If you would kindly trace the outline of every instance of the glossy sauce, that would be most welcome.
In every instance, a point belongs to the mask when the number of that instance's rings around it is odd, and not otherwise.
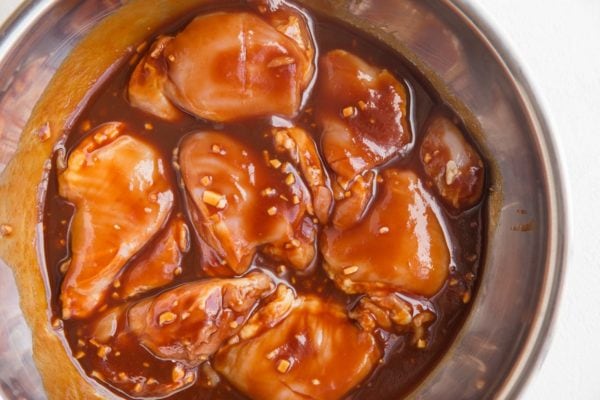
[[[386,69],[408,87],[409,117],[412,139],[398,157],[377,167],[375,171],[392,167],[412,170],[420,177],[430,195],[438,199],[433,211],[439,218],[450,250],[450,268],[448,278],[440,291],[431,298],[401,295],[416,309],[435,310],[436,320],[428,329],[428,347],[420,349],[410,344],[410,335],[389,333],[383,330],[376,330],[377,340],[384,351],[383,360],[363,382],[346,396],[351,399],[392,399],[406,394],[422,380],[448,348],[467,314],[480,271],[485,197],[467,211],[459,212],[444,205],[435,191],[433,182],[426,176],[418,151],[428,124],[428,117],[433,114],[448,116],[465,132],[459,121],[417,72],[409,70],[402,59],[383,45],[328,19],[313,15],[312,22],[319,55],[334,49],[343,49],[359,56],[369,63]],[[98,90],[90,104],[83,109],[64,146],[68,156],[92,128],[106,122],[121,121],[126,122],[135,137],[152,146],[170,166],[174,160],[173,152],[190,132],[201,130],[226,131],[242,144],[260,154],[264,150],[274,153],[272,139],[263,135],[273,124],[270,118],[255,118],[239,122],[216,123],[198,119],[186,114],[177,122],[169,122],[151,116],[132,107],[125,96],[129,78],[139,58],[137,54]],[[108,388],[127,398],[119,389],[119,371],[130,377],[124,385],[130,392],[136,381],[135,377],[151,377],[160,382],[170,382],[175,361],[157,359],[128,333],[110,353],[103,355],[99,346],[90,342],[93,316],[89,319],[70,319],[63,321],[63,332],[75,362],[79,363],[88,376],[101,381],[113,372],[115,376]],[[48,187],[44,218],[46,261],[51,292],[51,310],[55,319],[61,316],[60,288],[64,277],[60,267],[71,256],[68,244],[73,207],[59,196],[57,163],[60,156],[56,155]],[[322,257],[319,252],[307,270],[297,272],[290,267],[283,273],[278,269],[279,263],[257,254],[251,265],[251,270],[263,270],[277,282],[287,282],[300,295],[311,295],[339,302],[349,310],[356,305],[359,295],[349,295],[339,290],[322,269]],[[247,398],[223,379],[214,387],[209,386],[203,369],[186,368],[184,373],[198,374],[198,378],[192,386],[176,392],[170,399],[242,399]],[[197,240],[190,240],[190,249],[181,255],[181,272],[167,285],[133,298],[141,299],[180,285],[209,277],[200,267],[201,251]],[[194,227],[187,205],[188,200],[181,189],[181,174],[176,168],[167,168],[166,175],[174,191],[173,214],[184,220],[192,232]],[[293,123],[310,133],[319,146],[321,136],[313,111],[323,100],[312,95]],[[162,236],[156,234],[125,266],[149,256]],[[120,296],[108,296],[105,309],[109,310],[123,303]],[[186,24],[187,20],[166,27],[162,33],[174,34]],[[121,315],[117,320],[121,326],[124,322]],[[333,171],[324,163],[330,175]]]

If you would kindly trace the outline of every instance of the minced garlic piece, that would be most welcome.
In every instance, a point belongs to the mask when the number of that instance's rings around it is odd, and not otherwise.
[[[446,165],[445,178],[446,185],[451,185],[455,180],[459,173],[458,167],[455,161],[451,160],[449,160]]]
[[[103,345],[101,346],[100,346],[97,352],[97,356],[101,358],[106,358],[106,356],[110,353],[112,349],[108,346]]]
[[[203,176],[200,181],[202,185],[206,187],[210,185],[212,182],[212,177],[210,176]]]
[[[173,322],[177,319],[177,315],[172,312],[168,311],[161,314],[160,313],[159,320],[159,325],[162,326],[169,324]]]
[[[104,379],[103,375],[99,372],[95,370],[93,370],[90,375],[95,378],[99,380],[104,380]]]
[[[276,190],[273,188],[269,187],[265,189],[261,192],[262,195],[266,197],[268,196],[272,196],[276,194]]]
[[[295,176],[291,173],[290,173],[286,176],[285,181],[286,185],[290,186],[294,184],[295,182]]]
[[[174,382],[178,382],[179,381],[185,376],[185,372],[182,366],[178,365],[177,365],[173,368],[172,373],[172,379]]]
[[[357,266],[351,266],[349,267],[345,267],[343,271],[345,275],[350,275],[356,273],[359,269],[359,267]]]
[[[267,210],[267,214],[270,216],[272,216],[276,215],[277,211],[277,207],[273,206],[271,207]]]
[[[291,365],[291,364],[288,360],[282,359],[277,363],[277,370],[281,373],[286,373],[289,369]]]
[[[343,116],[346,118],[348,118],[354,115],[356,110],[355,109],[353,106],[347,106],[349,107],[345,107],[342,111]]]
[[[224,209],[227,205],[227,200],[225,196],[209,190],[207,190],[203,192],[203,202],[207,204],[217,208],[218,209]]]

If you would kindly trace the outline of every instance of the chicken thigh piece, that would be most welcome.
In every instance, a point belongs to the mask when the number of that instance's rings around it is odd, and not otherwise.
[[[278,259],[289,261],[295,268],[305,269],[314,257],[315,227],[308,212],[311,202],[310,194],[297,171],[289,163],[271,164],[252,148],[245,146],[230,135],[213,131],[194,133],[185,138],[180,148],[179,159],[183,181],[190,199],[190,212],[203,249],[203,267],[208,274],[219,275],[241,274],[246,271],[258,247],[263,246],[266,253]]]
[[[396,293],[382,294],[375,294],[362,297],[350,312],[349,317],[356,320],[364,330],[371,331],[378,327],[382,328],[388,331],[401,330],[412,322],[413,308],[410,304],[401,298]]]
[[[386,70],[369,64],[355,55],[342,50],[333,50],[324,55],[319,62],[321,74],[317,83],[317,91],[319,100],[315,106],[315,116],[322,130],[322,150],[325,159],[335,174],[335,184],[339,186],[340,196],[336,196],[336,204],[333,214],[332,223],[338,229],[348,229],[359,221],[368,206],[375,183],[371,169],[389,160],[404,151],[413,140],[408,119],[408,96],[406,87]]]
[[[468,143],[458,127],[449,119],[439,114],[430,119],[420,151],[421,160],[426,174],[433,182],[436,189],[446,204],[457,210],[464,210],[473,206],[481,199],[484,181],[484,168],[483,163],[477,151]]]
[[[317,83],[318,102],[315,106],[315,115],[322,128],[322,142],[324,157],[337,176],[338,182],[344,189],[355,176],[388,160],[406,148],[412,139],[408,118],[408,97],[406,87],[386,70],[373,66],[356,56],[343,50],[333,50],[324,55],[319,62],[321,73]]]
[[[266,7],[261,9],[259,4],[259,10],[270,24],[279,32],[293,40],[299,48],[305,55],[310,64],[303,68],[304,72],[303,84],[306,86],[312,81],[315,71],[316,66],[314,61],[315,55],[315,45],[312,34],[307,21],[307,17],[302,11],[297,8],[290,7],[283,2],[278,0],[272,0],[264,1],[260,0],[256,3],[268,3]]]
[[[253,272],[244,277],[232,279],[212,279],[184,284],[153,297],[142,300],[131,307],[128,312],[128,322],[130,331],[138,337],[143,346],[160,358],[182,361],[189,365],[198,365],[217,351],[226,340],[238,333],[250,314],[261,299],[274,290],[274,283],[265,273]]]
[[[278,400],[339,399],[366,378],[377,364],[382,354],[373,335],[360,329],[348,319],[345,309],[339,304],[325,301],[313,296],[304,296],[296,299],[287,317],[270,329],[254,330],[255,335],[227,345],[215,355],[214,366],[230,383],[247,396],[255,400]]]
[[[174,114],[172,110],[173,104],[195,116],[213,121],[224,122],[269,115],[295,116],[300,108],[304,93],[314,74],[314,43],[305,19],[300,12],[289,7],[279,7],[260,16],[249,12],[219,12],[198,16],[175,37],[161,38],[151,51],[140,63],[131,77],[129,89],[130,99],[133,105],[161,118],[172,119]]]
[[[88,367],[93,378],[106,383],[133,398],[164,398],[194,384],[197,378],[197,365],[191,365],[186,362],[175,361],[166,359],[160,360],[139,344],[137,336],[129,331],[127,310],[135,303],[127,302],[99,313],[90,320],[79,335],[78,350],[74,357],[86,357],[89,363]],[[124,358],[128,361],[122,362]]]
[[[139,251],[159,230],[168,218],[173,205],[174,194],[170,186],[160,154],[151,146],[130,134],[127,126],[122,123],[114,122],[99,126],[70,153],[67,169],[58,176],[59,194],[76,207],[70,230],[71,261],[62,284],[60,296],[63,318],[86,318],[103,302],[109,288],[127,261]]]
[[[120,298],[126,299],[165,285],[171,282],[182,273],[181,263],[184,255],[190,248],[188,227],[181,218],[177,217],[171,220],[168,226],[151,245],[151,249],[129,265],[125,271],[113,285]]]
[[[168,121],[175,121],[182,117],[183,113],[168,99],[165,93],[165,87],[168,80],[167,73],[167,62],[163,54],[165,47],[172,39],[171,37],[160,37],[154,43],[148,52],[141,60],[133,71],[128,87],[128,97],[132,106],[147,113]]]
[[[334,186],[336,190],[336,203],[333,215],[332,222],[333,226],[339,230],[345,230],[355,225],[364,215],[372,198],[375,181],[375,175],[374,171],[369,171],[361,175],[358,175],[349,186],[347,190],[343,190],[339,185]]]
[[[321,161],[316,145],[307,132],[300,128],[296,127],[288,128],[273,128],[271,131],[273,138],[276,151],[287,155],[295,164],[300,166],[300,170],[312,193],[313,201],[312,203],[315,214],[321,223],[325,224],[328,220],[333,201],[333,196],[328,186],[328,178]]]
[[[443,286],[449,273],[450,254],[443,229],[433,209],[434,201],[425,191],[419,179],[413,172],[388,169],[382,172],[383,182],[378,195],[365,218],[352,228],[345,230],[339,230],[334,227],[328,227],[323,231],[320,242],[324,260],[324,267],[327,273],[344,292],[351,293],[389,292],[398,291],[413,295],[429,297],[435,295]]]
[[[206,362],[211,355],[231,337],[237,335],[245,322],[262,299],[274,290],[274,285],[268,276],[260,272],[253,272],[239,279],[212,279],[187,283],[139,301],[126,302],[100,313],[87,324],[79,338],[80,356],[88,357],[94,372],[92,376],[117,388],[135,398],[161,398],[194,384],[198,378],[198,366]],[[129,361],[123,364],[123,358],[128,354],[137,354]]]
[[[411,344],[421,348],[427,347],[427,343],[428,328],[436,319],[436,312],[425,300],[415,308],[408,300],[404,299],[397,293],[389,292],[390,293],[381,292],[379,293],[371,293],[363,296],[349,313],[350,318],[357,321],[364,330],[370,332],[380,328],[390,332],[403,334],[412,332]]]

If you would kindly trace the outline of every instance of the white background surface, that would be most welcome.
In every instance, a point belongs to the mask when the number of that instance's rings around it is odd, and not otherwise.
[[[600,399],[600,386],[597,382],[600,371],[600,244],[600,209],[596,208],[600,203],[600,122],[600,68],[600,0],[473,0],[477,8],[513,48],[530,81],[537,90],[539,97],[553,126],[566,170],[567,190],[570,202],[571,218],[570,258],[564,282],[560,310],[546,358],[536,372],[522,396],[525,400],[550,399]],[[0,0],[0,21],[4,20],[17,5],[20,0]]]
[[[561,151],[566,171],[567,189],[571,211],[570,257],[565,278],[560,308],[551,343],[546,358],[524,393],[523,399],[600,399],[600,386],[597,382],[600,369],[600,291],[600,210],[596,208],[600,203],[600,167],[598,160],[600,145],[600,84],[600,0],[477,0],[482,13],[495,24],[497,31],[506,37],[538,93],[556,133],[556,143]]]

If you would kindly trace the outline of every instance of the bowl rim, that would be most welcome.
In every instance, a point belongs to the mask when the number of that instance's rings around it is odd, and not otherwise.
[[[565,158],[560,146],[543,98],[539,91],[528,77],[527,71],[516,55],[517,53],[506,36],[501,34],[501,30],[491,15],[473,0],[443,0],[442,3],[461,18],[486,46],[513,84],[513,89],[518,96],[533,127],[534,137],[541,155],[540,159],[546,185],[546,196],[548,204],[548,241],[546,259],[546,272],[536,312],[526,339],[513,365],[496,394],[500,398],[515,398],[524,388],[541,364],[550,347],[560,303],[566,269],[570,257],[569,241],[572,236],[570,202],[568,196]],[[23,0],[0,26],[0,66],[26,32],[42,16],[60,2],[60,0]]]
[[[513,89],[518,96],[533,127],[534,138],[540,152],[541,165],[545,180],[549,219],[546,252],[546,272],[536,311],[526,339],[509,373],[495,395],[499,398],[516,398],[523,390],[545,358],[551,343],[561,298],[566,267],[570,257],[569,241],[572,236],[570,203],[567,190],[568,184],[564,157],[544,102],[544,98],[528,76],[527,71],[517,57],[517,53],[506,35],[502,35],[498,25],[482,6],[471,0],[443,0],[443,3],[462,18],[468,26],[486,46],[497,62],[502,68],[513,85]]]

